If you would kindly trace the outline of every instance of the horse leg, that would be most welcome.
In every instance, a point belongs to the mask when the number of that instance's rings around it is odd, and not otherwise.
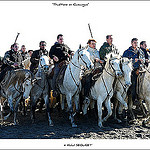
[[[72,127],[77,127],[77,125],[75,124],[73,112],[72,101],[72,95],[70,93],[66,95],[66,98],[69,110],[69,116],[70,114],[69,119],[70,117]]]
[[[17,100],[15,105],[14,114],[14,125],[17,125],[18,120],[17,122],[17,116],[18,106],[20,101],[22,97],[22,94]]]
[[[77,95],[73,95],[75,96],[73,97],[76,109],[76,111],[78,114],[80,110],[79,109],[79,94],[75,94]]]
[[[60,99],[61,109],[64,110],[65,108],[65,96],[61,94],[60,95]]]
[[[148,111],[147,119],[146,119],[141,123],[144,125],[150,122],[150,116],[149,118],[150,110],[150,99],[147,99],[145,100]]]
[[[48,116],[49,126],[53,126],[53,123],[51,119],[50,113],[49,100],[49,96],[47,95],[44,96],[45,105]]]
[[[11,95],[8,99],[8,103],[9,103],[10,110],[9,114],[4,117],[4,120],[7,120],[9,116],[11,116],[12,115],[14,111],[13,104],[13,99]]]
[[[131,120],[135,120],[135,115],[134,115],[132,107],[133,107],[132,97],[131,93],[128,97],[128,108],[129,114],[131,118]]]
[[[2,98],[0,98],[0,111],[1,117],[1,121],[3,124],[3,118],[4,120],[3,115],[3,105]]]
[[[31,118],[33,124],[35,121],[35,116],[36,102],[36,98],[31,96],[30,98],[31,100]]]
[[[86,115],[87,114],[87,110],[90,104],[90,99],[86,97],[85,98],[83,102],[82,111],[83,111],[83,115]]]
[[[118,100],[115,98],[114,97],[113,110],[113,116],[115,120],[117,120],[117,122],[121,122],[121,120],[117,119],[117,115],[116,116],[117,110],[117,108],[119,104]]]
[[[99,95],[97,102],[98,116],[98,125],[100,128],[103,127],[102,122],[102,100],[100,96]]]
[[[120,104],[121,105],[123,105],[126,112],[127,112],[128,106],[126,102],[121,95],[121,94],[122,93],[118,92],[116,94],[116,99],[119,100]],[[120,122],[122,121],[116,118],[118,122]],[[126,119],[128,117],[126,116],[125,116]],[[127,115],[127,113],[125,114]],[[121,106],[121,107],[122,107],[123,106]]]
[[[107,98],[105,101],[105,105],[107,109],[108,113],[106,117],[104,118],[102,122],[107,121],[107,120],[112,114],[111,105],[110,98]]]

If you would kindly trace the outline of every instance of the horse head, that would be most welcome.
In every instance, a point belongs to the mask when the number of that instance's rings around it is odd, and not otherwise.
[[[120,63],[123,74],[123,75],[125,82],[125,84],[128,88],[131,84],[131,79],[132,65],[132,60],[130,60],[127,58],[123,57],[122,59],[121,57],[121,65]]]
[[[40,58],[39,65],[40,70],[41,68],[46,74],[49,70],[50,64],[50,60],[48,56],[44,55],[43,54]]]
[[[105,59],[106,61],[106,66],[105,67],[108,72],[107,68],[108,69],[109,69],[111,73],[115,73],[115,75],[117,78],[122,76],[122,73],[120,67],[120,55],[113,53],[111,53],[107,55]]]
[[[25,71],[25,75],[23,81],[22,86],[23,98],[26,99],[29,97],[30,91],[34,84],[37,80],[34,80],[34,78],[32,72],[28,71]]]
[[[89,70],[93,68],[94,66],[94,65],[90,58],[90,53],[86,50],[81,50],[83,49],[79,50],[78,51],[78,60],[80,65],[83,66],[84,66],[85,69]]]

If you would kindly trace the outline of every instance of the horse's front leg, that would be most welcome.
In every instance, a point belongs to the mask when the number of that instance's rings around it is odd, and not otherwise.
[[[11,116],[12,115],[14,111],[13,104],[13,99],[11,95],[10,95],[8,99],[9,107],[10,107],[10,111],[8,115],[4,116],[4,120],[7,120],[9,116]]]
[[[75,104],[76,110],[75,108],[76,111],[75,112],[79,113],[80,109],[79,111],[79,94],[75,94],[73,98]]]
[[[71,93],[67,93],[69,94],[66,94],[66,98],[69,110],[69,116],[70,114],[69,119],[70,117],[72,127],[77,127],[77,125],[75,124],[73,112],[72,101],[72,97]]]
[[[17,120],[17,116],[18,106],[20,101],[22,97],[22,95],[20,95],[16,101],[15,105],[14,114],[14,125],[17,125],[18,121]]]
[[[49,126],[53,126],[53,123],[51,119],[50,112],[49,101],[49,97],[47,93],[45,96],[44,94],[44,99],[47,113],[48,114]]]
[[[103,120],[103,121],[107,121],[108,118],[112,115],[112,111],[111,106],[110,98],[107,98],[105,101],[105,105],[107,109],[108,113],[107,115]]]
[[[98,112],[98,125],[100,128],[103,127],[102,122],[102,105],[103,101],[102,103],[102,98],[99,96],[97,100],[97,104]]]
[[[87,110],[90,104],[90,99],[86,97],[85,98],[83,102],[82,111],[83,111],[83,115],[86,115],[87,114]]]
[[[133,107],[132,109],[133,105],[132,96],[131,93],[128,97],[128,108],[129,114],[131,118],[131,120],[135,120],[135,116],[133,112]]]
[[[125,110],[129,109],[128,108],[128,106],[126,102],[121,95],[120,91],[119,93],[118,91],[116,94],[117,101],[118,99],[122,105],[124,105]]]
[[[31,104],[31,119],[33,124],[35,121],[35,116],[36,102],[36,97],[34,96],[30,96]],[[38,98],[37,97],[37,99],[38,99]]]

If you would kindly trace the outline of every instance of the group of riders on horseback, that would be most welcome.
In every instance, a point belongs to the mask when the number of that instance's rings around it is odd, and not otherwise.
[[[30,56],[23,50],[25,50],[25,46],[23,45],[20,52],[18,49],[19,48],[17,43],[15,43],[11,46],[11,50],[10,50],[6,52],[2,61],[3,62],[1,68],[0,78],[0,82],[1,82],[6,74],[6,72],[10,70],[23,69],[22,61],[28,58],[30,58],[31,65],[30,66],[30,70],[35,76],[37,72],[41,56],[45,55],[49,56],[50,60],[53,60],[54,67],[53,72],[51,88],[52,91],[53,89],[53,97],[57,97],[59,92],[57,88],[56,84],[61,67],[64,64],[66,64],[71,61],[73,56],[74,56],[74,52],[65,44],[64,43],[63,35],[59,34],[57,37],[57,41],[51,48],[49,52],[46,49],[46,42],[42,40],[39,44],[40,49],[38,50],[33,51],[33,52]],[[116,46],[112,43],[113,41],[112,35],[107,35],[106,38],[106,42],[101,46],[99,52],[96,48],[96,41],[93,39],[89,39],[86,47],[80,47],[80,49],[88,51],[90,56],[91,62],[93,62],[94,66],[93,71],[87,70],[83,72],[81,76],[84,81],[82,87],[83,85],[84,91],[84,95],[85,99],[89,96],[89,92],[92,85],[93,75],[97,74],[98,73],[102,73],[106,63],[105,58],[106,55],[112,52],[118,53]],[[131,79],[132,85],[132,99],[134,103],[137,103],[136,89],[138,73],[143,70],[141,70],[143,64],[148,67],[148,57],[149,57],[148,53],[150,53],[146,50],[147,44],[146,46],[146,41],[142,41],[140,44],[140,49],[138,46],[138,39],[134,37],[131,41],[131,45],[128,49],[124,51],[122,57],[127,57],[128,59],[132,59],[132,63],[133,67]],[[40,74],[37,76],[41,78]],[[76,64],[71,63],[75,66]]]

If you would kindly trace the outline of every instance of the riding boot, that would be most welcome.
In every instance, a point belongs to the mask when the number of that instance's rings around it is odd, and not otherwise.
[[[84,96],[87,97],[89,96],[90,88],[91,88],[92,78],[92,74],[91,73],[87,75],[86,75],[85,79],[86,77],[84,88]]]
[[[53,78],[52,81],[52,88],[53,92],[52,95],[53,97],[57,97],[58,95],[57,89],[56,86],[57,82],[56,82],[58,74],[59,74],[60,68],[58,67],[58,63],[55,64],[55,65]]]

